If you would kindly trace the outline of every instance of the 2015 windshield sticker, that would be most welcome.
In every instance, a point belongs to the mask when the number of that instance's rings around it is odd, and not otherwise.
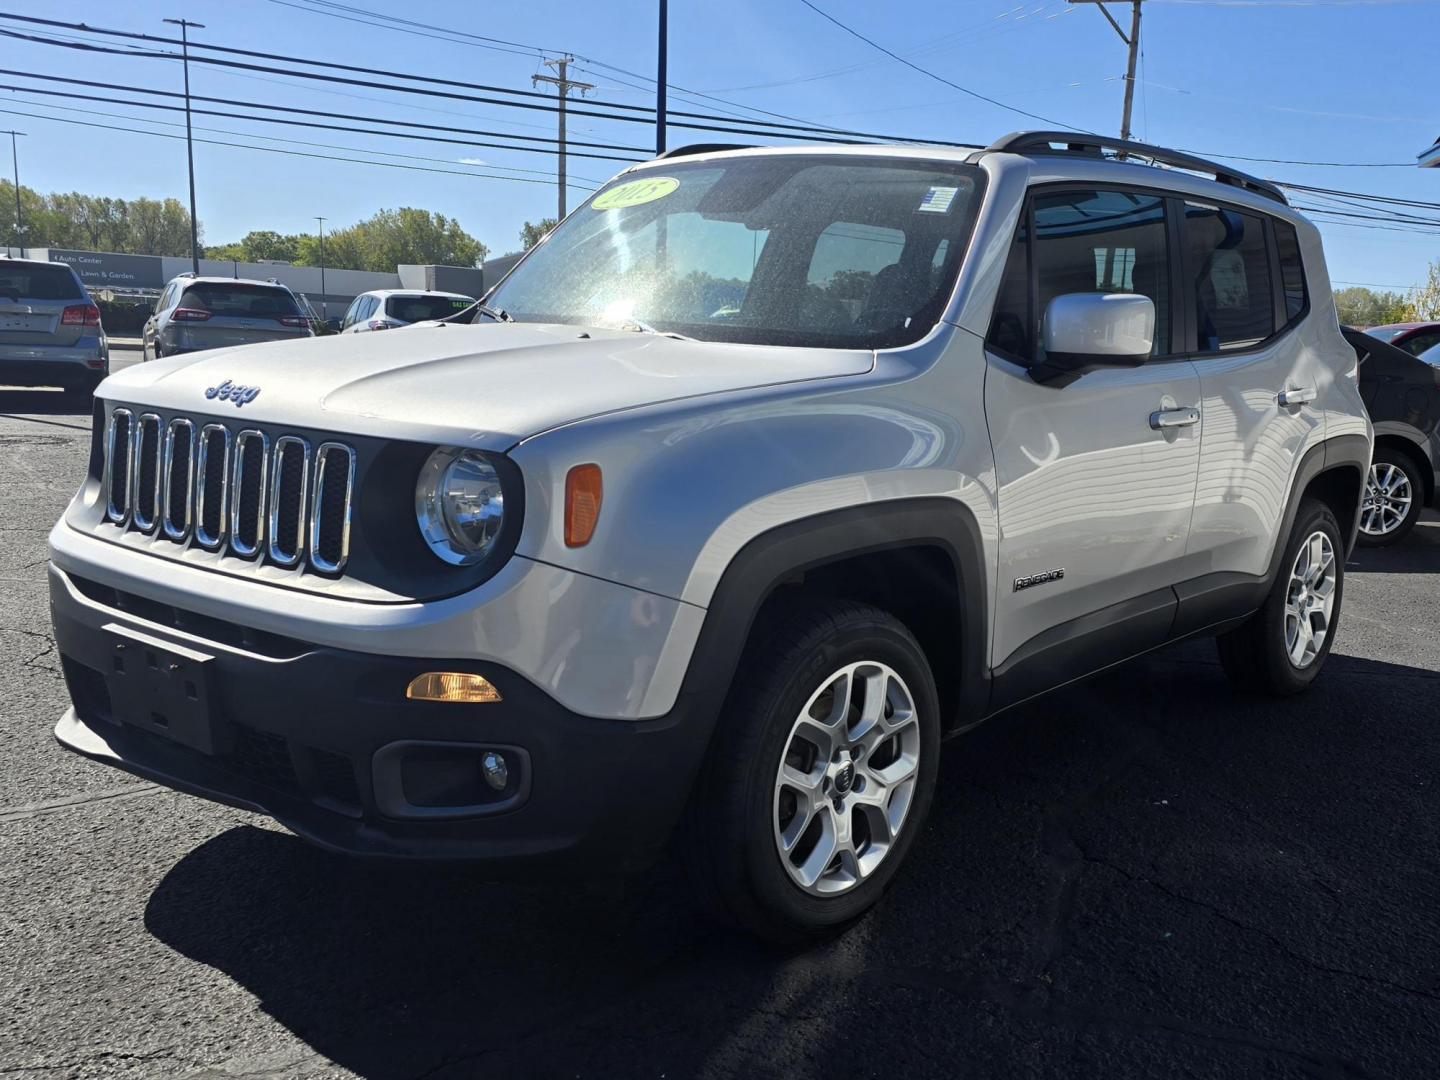
[[[950,209],[958,190],[956,186],[931,186],[922,200],[916,212],[947,213]]]
[[[673,193],[679,186],[679,180],[669,177],[656,177],[627,182],[604,192],[592,202],[591,207],[598,210],[620,209],[641,205],[661,199]]]

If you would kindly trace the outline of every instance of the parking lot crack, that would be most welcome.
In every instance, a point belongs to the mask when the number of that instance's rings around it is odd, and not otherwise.
[[[1430,989],[1413,986],[1399,981],[1326,964],[1302,953],[1268,930],[1250,924],[1210,902],[1187,895],[1152,878],[1136,874],[1104,858],[1085,853],[1084,859],[1087,863],[1100,866],[1133,883],[1149,886],[1177,902],[1200,909],[1241,931],[1261,937],[1292,959],[1319,973],[1353,979],[1431,1001],[1440,1001],[1440,994]]]

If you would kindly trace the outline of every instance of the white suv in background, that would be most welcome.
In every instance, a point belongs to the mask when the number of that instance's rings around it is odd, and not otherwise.
[[[919,836],[935,793],[941,740],[1046,692],[1185,637],[1216,636],[1225,672],[1244,690],[1293,695],[1316,680],[1333,645],[1372,445],[1353,352],[1340,333],[1318,231],[1271,184],[1184,154],[1068,133],[1014,134],[983,150],[887,145],[678,150],[624,172],[563,221],[465,319],[390,333],[179,357],[117,373],[100,388],[90,472],[50,538],[53,635],[73,702],[55,731],[66,748],[179,789],[269,814],[326,848],[360,855],[566,865],[572,875],[612,875],[646,867],[674,841],[711,908],[768,938],[799,941],[843,928],[877,901]]]
[[[374,290],[357,296],[348,309],[341,323],[341,333],[357,333],[401,327],[415,323],[449,318],[476,303],[473,297],[447,292],[402,290]]]

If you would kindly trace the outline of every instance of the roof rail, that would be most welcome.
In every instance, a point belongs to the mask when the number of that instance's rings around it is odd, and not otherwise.
[[[1288,205],[1288,200],[1279,187],[1272,183],[1194,155],[1147,144],[1085,133],[1058,131],[1013,132],[991,144],[986,150],[1022,154],[1056,154],[1071,153],[1103,158],[1105,150],[1142,157],[1157,163],[1213,176],[1216,181],[1261,195]]]
[[[194,278],[198,275],[193,271],[185,271],[176,275],[177,278]]]
[[[695,143],[667,150],[656,156],[655,160],[669,159],[723,151],[750,149],[755,147],[751,144],[709,143]]]

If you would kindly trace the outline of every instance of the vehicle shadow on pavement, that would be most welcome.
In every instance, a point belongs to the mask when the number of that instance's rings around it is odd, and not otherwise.
[[[0,418],[27,419],[32,417],[65,416],[71,417],[87,431],[90,427],[89,419],[90,409],[89,402],[78,395],[51,389],[0,389]]]
[[[1440,511],[1427,511],[1410,534],[1401,541],[1391,546],[1375,548],[1356,546],[1347,563],[1347,570],[1353,572],[1384,573],[1413,573],[1440,572]]]
[[[373,868],[329,856],[275,830],[241,827],[217,836],[175,864],[150,897],[146,928],[168,946],[239,981],[267,1012],[322,1056],[362,1076],[837,1076],[829,1047],[845,1046],[839,1074],[952,1076],[967,1061],[988,1077],[1210,1075],[1426,1076],[1440,1051],[1440,942],[1433,917],[1440,892],[1440,741],[1414,702],[1440,702],[1440,672],[1339,655],[1309,694],[1279,701],[1232,694],[1206,641],[1176,647],[1015,712],[949,744],[934,812],[905,870],[881,906],[839,940],[799,953],[780,953],[713,927],[694,913],[676,872],[662,866],[623,899],[590,896],[575,882],[487,884],[462,868]]]

